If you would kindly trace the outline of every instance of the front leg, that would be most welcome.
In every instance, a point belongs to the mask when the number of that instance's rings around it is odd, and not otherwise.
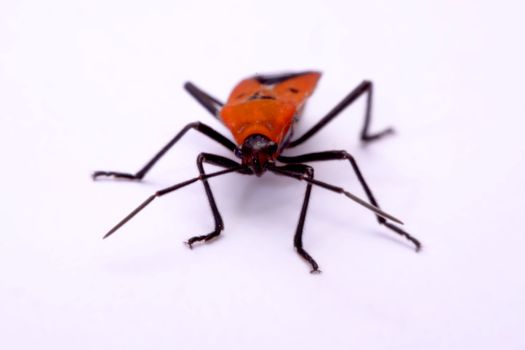
[[[230,159],[217,155],[205,153],[200,153],[197,159],[197,166],[200,174],[203,179],[202,180],[204,187],[212,212],[214,219],[214,230],[208,234],[192,237],[187,240],[186,243],[191,249],[194,243],[201,241],[209,241],[219,236],[224,228],[223,221],[217,206],[205,173],[203,165],[204,162],[222,167],[229,168],[239,167],[240,164]],[[250,174],[252,173],[244,169],[239,172],[246,174]]]
[[[305,221],[312,188],[312,184],[308,182],[298,223],[294,237],[294,246],[297,252],[304,260],[310,264],[311,268],[311,273],[320,273],[319,266],[317,262],[312,257],[304,248],[302,239]],[[300,175],[304,175],[311,179],[314,179],[314,171],[312,167],[302,164],[289,164],[278,168],[278,169],[296,173]],[[279,175],[276,171],[275,173]]]
[[[297,163],[319,161],[342,160],[348,160],[362,187],[370,203],[375,207],[379,208],[379,205],[360,170],[354,157],[345,151],[326,151],[322,152],[319,152],[289,157],[281,156],[277,159],[284,163]],[[399,227],[387,221],[384,217],[379,215],[376,212],[376,216],[378,223],[385,226],[399,235],[404,237],[414,245],[416,252],[420,250],[422,246],[418,239],[417,239]]]

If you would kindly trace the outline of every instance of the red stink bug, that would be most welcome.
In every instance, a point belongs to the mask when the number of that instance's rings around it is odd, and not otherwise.
[[[135,180],[141,180],[164,154],[192,128],[214,140],[234,153],[240,162],[216,154],[202,153],[198,155],[197,161],[199,176],[156,192],[109,231],[104,239],[116,231],[156,198],[198,181],[202,181],[214,217],[215,227],[213,231],[207,234],[189,238],[186,243],[191,248],[194,243],[200,241],[208,241],[218,236],[224,228],[223,222],[208,182],[208,178],[235,172],[242,174],[259,176],[268,171],[275,174],[307,182],[305,195],[294,239],[294,245],[299,255],[311,265],[311,272],[319,272],[318,263],[303,249],[302,236],[311,190],[313,185],[344,195],[375,213],[378,222],[413,243],[417,252],[421,247],[420,242],[398,226],[388,221],[403,224],[399,220],[380,209],[354,158],[345,151],[329,151],[310,153],[297,156],[284,156],[283,152],[306,141],[325,126],[362,95],[366,95],[366,107],[364,124],[360,136],[362,142],[371,142],[393,132],[391,128],[375,133],[370,133],[371,112],[373,85],[371,81],[364,81],[352,91],[317,123],[300,137],[293,139],[293,125],[299,118],[308,97],[312,94],[321,75],[319,72],[309,71],[305,72],[270,75],[258,75],[243,80],[234,88],[225,104],[216,99],[189,82],[184,87],[198,102],[231,131],[235,143],[204,123],[196,122],[188,124],[141,169],[136,174],[108,171],[95,171],[92,178],[107,177]],[[363,200],[339,187],[314,179],[314,168],[303,163],[330,160],[348,160],[366,194],[368,201]],[[211,173],[205,173],[203,163],[215,165],[226,169]]]

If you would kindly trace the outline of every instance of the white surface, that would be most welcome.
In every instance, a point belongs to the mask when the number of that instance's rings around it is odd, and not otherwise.
[[[162,2],[96,1],[74,3],[67,1],[3,1],[0,5],[0,131],[2,197],[0,253],[0,348],[5,349],[297,349],[521,349],[525,348],[524,255],[523,205],[525,164],[523,5],[519,2],[454,1],[428,2],[351,1],[310,3],[271,1]],[[297,152],[345,148],[354,154],[383,208],[406,221],[406,229],[422,240],[425,250],[416,255],[404,241],[375,223],[372,215],[341,196],[315,188],[306,225],[305,246],[318,261],[324,273],[313,277],[291,246],[305,185],[269,175],[260,179],[233,175],[211,180],[227,228],[222,239],[190,251],[181,244],[189,236],[208,232],[213,224],[201,184],[197,184],[155,202],[110,239],[100,240],[103,233],[154,191],[196,175],[195,158],[199,151],[229,153],[200,135],[191,132],[148,176],[144,184],[108,181],[93,183],[88,176],[93,169],[135,171],[187,122],[201,120],[227,132],[181,89],[189,79],[224,101],[236,81],[255,72],[319,69],[325,73],[301,123],[304,131],[365,77],[376,82],[373,130],[395,125],[398,135],[364,148],[358,145],[357,134],[362,121],[363,103],[359,102]],[[318,178],[339,184],[363,196],[347,163],[316,165]]]

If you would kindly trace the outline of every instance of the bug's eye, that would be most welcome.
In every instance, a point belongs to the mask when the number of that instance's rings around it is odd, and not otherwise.
[[[234,155],[239,158],[243,157],[242,156],[242,152],[240,148],[238,147],[234,149]]]
[[[269,145],[268,150],[270,154],[276,153],[277,151],[278,145],[275,143],[273,143]]]

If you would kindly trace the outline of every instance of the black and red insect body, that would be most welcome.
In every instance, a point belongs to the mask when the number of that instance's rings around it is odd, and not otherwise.
[[[312,93],[321,75],[319,72],[304,72],[273,75],[258,75],[241,81],[233,90],[225,104],[201,90],[189,82],[185,84],[185,89],[205,108],[231,131],[235,142],[224,136],[204,123],[194,122],[187,125],[142,168],[135,174],[116,172],[98,171],[93,174],[93,178],[106,177],[141,180],[156,163],[187,131],[194,129],[216,141],[231,151],[240,161],[209,153],[200,153],[197,158],[199,176],[156,192],[108,232],[104,238],[112,234],[156,198],[198,181],[202,181],[214,218],[214,229],[210,233],[189,238],[187,242],[190,248],[195,242],[211,240],[219,235],[224,228],[223,221],[216,204],[208,180],[209,178],[235,172],[246,175],[260,176],[268,171],[275,174],[307,182],[306,191],[294,239],[294,245],[299,255],[310,264],[313,272],[319,272],[318,264],[303,248],[302,235],[310,196],[313,185],[344,195],[374,212],[378,222],[412,242],[418,251],[421,247],[420,242],[398,226],[392,223],[402,224],[399,220],[381,210],[362,174],[353,156],[345,151],[325,151],[293,156],[282,155],[287,149],[295,147],[308,140],[362,95],[366,96],[365,120],[360,137],[363,142],[371,142],[393,132],[390,128],[378,133],[370,133],[371,111],[373,88],[372,82],[365,81],[352,91],[316,124],[300,137],[293,139],[293,128],[307,99]],[[368,201],[361,199],[339,187],[314,179],[314,168],[304,163],[330,160],[344,160],[348,161],[363,188]],[[226,169],[211,173],[205,173],[203,163],[209,163]]]

